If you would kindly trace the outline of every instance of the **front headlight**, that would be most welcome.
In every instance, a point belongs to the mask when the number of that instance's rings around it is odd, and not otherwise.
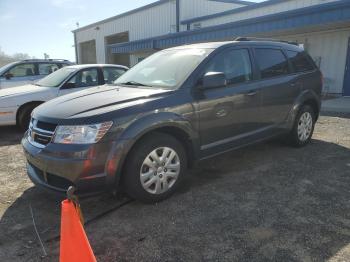
[[[98,142],[107,132],[110,128],[114,122],[104,122],[104,123],[76,126],[58,126],[56,129],[53,141],[54,143],[67,144],[92,144]]]

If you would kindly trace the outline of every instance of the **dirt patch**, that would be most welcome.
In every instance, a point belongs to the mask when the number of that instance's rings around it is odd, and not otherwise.
[[[312,143],[303,149],[292,148],[275,141],[264,143],[222,155],[204,162],[189,172],[179,192],[170,199],[155,205],[145,205],[135,201],[87,225],[86,229],[98,261],[303,261],[350,261],[350,201],[350,118],[346,115],[321,117],[316,127]],[[19,144],[22,134],[13,128],[0,128],[0,261],[57,261],[59,241],[55,238],[59,231],[60,207],[60,198],[42,191],[32,185],[25,173],[25,159]],[[82,201],[84,215],[89,219],[128,200],[123,197],[116,197],[107,194]],[[29,208],[31,204],[35,220],[49,256],[42,259],[42,251],[35,234]]]

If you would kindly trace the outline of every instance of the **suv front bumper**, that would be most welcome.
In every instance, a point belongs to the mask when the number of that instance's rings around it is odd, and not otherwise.
[[[29,142],[27,132],[22,140],[22,144],[27,161],[27,174],[34,184],[59,193],[65,193],[70,185],[77,187],[77,194],[84,195],[88,195],[115,188],[115,181],[119,154],[113,150],[115,143],[113,142],[100,143],[88,145],[49,144],[43,148],[36,147]]]

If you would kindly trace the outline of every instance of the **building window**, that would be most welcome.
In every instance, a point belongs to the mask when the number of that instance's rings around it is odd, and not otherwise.
[[[170,33],[176,33],[176,25],[170,25]]]
[[[196,30],[197,29],[201,29],[201,23],[194,23],[193,25],[193,29]]]

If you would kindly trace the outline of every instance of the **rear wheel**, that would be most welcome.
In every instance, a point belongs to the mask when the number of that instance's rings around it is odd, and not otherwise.
[[[290,134],[290,140],[293,145],[299,147],[301,147],[309,143],[311,139],[314,130],[315,120],[315,115],[314,111],[312,107],[308,105],[304,105],[300,110],[295,120],[293,128]]]
[[[34,108],[38,106],[38,104],[32,104],[25,106],[21,109],[20,110],[18,117],[18,121],[17,123],[20,128],[22,131],[26,131],[28,129],[31,116],[31,114]]]
[[[137,143],[130,153],[125,167],[122,181],[126,192],[132,197],[143,202],[157,202],[165,199],[175,192],[177,187],[181,181],[186,171],[187,163],[186,154],[182,144],[173,137],[169,135],[161,133],[154,133],[147,136]]]

